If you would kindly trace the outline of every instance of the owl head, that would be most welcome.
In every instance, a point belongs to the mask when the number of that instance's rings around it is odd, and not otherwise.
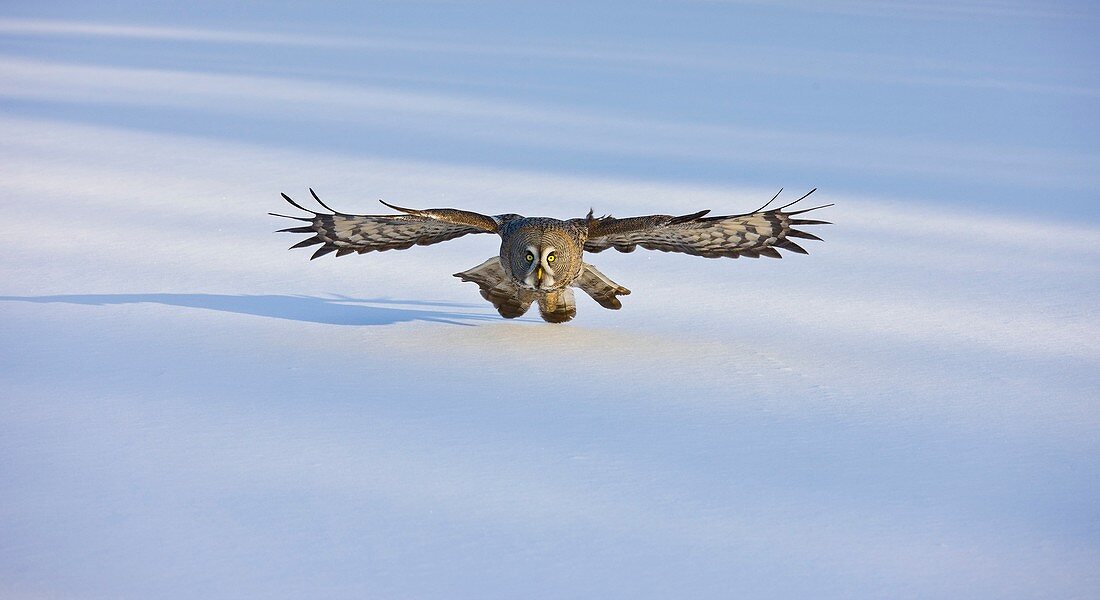
[[[518,230],[512,235],[507,237],[501,249],[501,259],[504,266],[509,269],[514,280],[523,288],[548,291],[559,289],[569,285],[579,274],[582,266],[581,256],[582,248],[576,239],[564,230],[554,228],[526,227]]]

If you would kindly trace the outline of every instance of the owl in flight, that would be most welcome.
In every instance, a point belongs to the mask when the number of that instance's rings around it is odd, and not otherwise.
[[[309,216],[271,215],[303,221],[307,224],[279,231],[312,235],[290,248],[319,245],[310,260],[334,252],[338,255],[400,249],[437,243],[476,233],[494,233],[501,237],[500,254],[454,276],[479,285],[481,295],[505,318],[520,317],[537,301],[543,320],[558,324],[572,319],[577,312],[571,287],[580,288],[602,306],[614,310],[622,307],[618,296],[631,293],[582,260],[584,251],[596,253],[610,248],[631,253],[636,247],[708,257],[780,257],[779,248],[802,254],[808,253],[790,238],[821,240],[817,236],[793,228],[798,225],[829,224],[824,221],[791,218],[829,205],[784,212],[789,207],[811,195],[817,188],[783,207],[766,210],[779,194],[756,211],[737,215],[707,217],[709,209],[681,216],[653,215],[626,218],[594,217],[591,210],[586,217],[563,220],[507,214],[490,216],[451,208],[416,210],[379,202],[402,214],[382,215],[351,215],[332,210],[310,189],[312,196],[329,213],[310,211],[283,193],[283,199]]]

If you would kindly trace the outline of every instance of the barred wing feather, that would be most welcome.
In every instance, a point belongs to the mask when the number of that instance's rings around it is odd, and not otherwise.
[[[792,218],[797,215],[829,206],[825,205],[786,213],[787,208],[812,194],[814,189],[801,198],[780,208],[764,210],[772,201],[750,214],[706,217],[707,211],[676,217],[668,215],[654,215],[621,219],[606,217],[590,221],[589,237],[585,244],[585,251],[598,252],[611,248],[624,252],[632,252],[639,246],[646,249],[681,253],[712,258],[723,257],[737,258],[741,256],[754,257],[765,256],[781,258],[778,248],[807,255],[807,251],[790,238],[821,240],[817,236],[797,229],[794,226],[829,224],[825,221]]]
[[[290,248],[320,245],[310,260],[334,252],[339,256],[348,254],[411,248],[415,245],[428,245],[443,242],[473,233],[495,233],[502,223],[519,215],[501,215],[493,217],[472,212],[453,209],[437,209],[421,210],[407,209],[383,203],[403,213],[394,215],[357,215],[342,213],[329,208],[311,189],[311,193],[319,205],[332,212],[326,213],[314,211],[302,206],[285,194],[283,198],[293,206],[310,214],[309,216],[293,216],[270,213],[275,216],[303,221],[305,225],[279,230],[283,232],[313,234]]]

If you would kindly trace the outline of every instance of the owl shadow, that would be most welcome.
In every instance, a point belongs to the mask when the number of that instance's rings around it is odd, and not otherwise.
[[[340,296],[324,297],[289,295],[244,295],[146,293],[142,294],[91,294],[24,296],[0,296],[0,302],[60,303],[98,306],[149,303],[322,324],[351,326],[388,325],[405,322],[422,321],[471,326],[473,321],[498,321],[498,316],[464,310],[475,308],[472,304],[386,299],[357,299]]]

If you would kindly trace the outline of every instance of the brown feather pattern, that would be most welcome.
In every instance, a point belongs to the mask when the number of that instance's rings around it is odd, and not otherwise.
[[[668,252],[678,252],[711,258],[724,257],[736,258],[742,256],[755,258],[761,256],[781,258],[778,248],[806,255],[807,251],[789,238],[820,239],[815,235],[792,228],[796,225],[828,224],[829,222],[791,218],[795,215],[832,205],[825,205],[798,211],[784,212],[792,203],[781,208],[736,215],[705,217],[707,211],[676,217],[669,215],[654,215],[621,219],[606,217],[589,220],[589,236],[583,249],[595,253],[611,248],[624,252],[633,252],[637,247]]]
[[[300,205],[284,193],[286,202],[312,215],[308,217],[296,217],[271,213],[275,216],[306,221],[308,225],[279,230],[283,232],[314,234],[312,236],[295,244],[291,248],[321,245],[310,258],[314,259],[334,252],[339,256],[354,253],[403,249],[418,245],[429,245],[476,233],[495,233],[500,224],[519,215],[500,215],[496,217],[452,209],[433,209],[418,211],[396,208],[407,213],[394,215],[355,215],[336,212],[324,213],[311,210]],[[330,210],[314,193],[314,197],[325,209]]]

